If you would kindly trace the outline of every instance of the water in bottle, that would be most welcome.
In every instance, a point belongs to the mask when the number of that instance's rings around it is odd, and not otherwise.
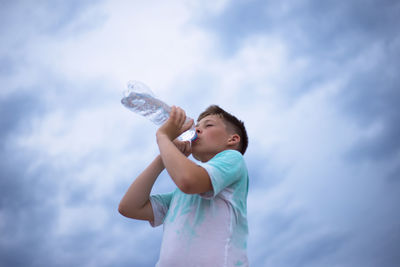
[[[157,125],[161,125],[169,118],[169,114],[171,110],[171,107],[162,101],[155,97],[152,91],[146,85],[141,82],[137,81],[128,81],[128,89],[124,92],[124,96],[121,101],[124,106],[132,111],[141,115],[149,119]],[[193,141],[197,138],[197,134],[193,125],[192,128],[182,134],[178,139],[185,141],[189,140]],[[186,121],[191,120],[187,116]]]

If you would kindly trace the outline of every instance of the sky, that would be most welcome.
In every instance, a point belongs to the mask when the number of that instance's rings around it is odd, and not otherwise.
[[[159,152],[155,140],[156,125],[124,108],[120,101],[129,79],[146,83],[161,100],[184,108],[189,116],[196,118],[208,105],[217,104],[245,122],[249,137],[249,145],[245,158],[249,173],[248,217],[249,229],[248,252],[251,267],[309,267],[400,267],[400,216],[398,205],[400,198],[400,113],[397,105],[400,100],[400,41],[399,28],[400,2],[387,0],[320,1],[316,0],[277,1],[245,0],[97,1],[4,1],[0,2],[0,228],[0,266],[154,266],[158,258],[163,228],[151,228],[147,222],[131,220],[118,214],[118,204],[131,182]],[[174,190],[175,185],[164,171],[155,183],[153,194]]]

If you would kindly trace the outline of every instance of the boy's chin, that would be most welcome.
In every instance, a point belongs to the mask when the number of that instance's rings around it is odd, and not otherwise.
[[[192,151],[192,154],[191,154],[193,158],[199,161],[204,162],[204,159],[202,159],[201,155]]]

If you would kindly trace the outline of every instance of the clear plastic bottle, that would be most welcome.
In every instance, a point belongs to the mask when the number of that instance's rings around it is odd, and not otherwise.
[[[171,110],[171,107],[162,101],[155,97],[154,93],[143,83],[139,81],[128,81],[128,89],[124,91],[124,96],[121,101],[121,102],[126,108],[147,118],[157,125],[161,125],[169,118],[169,114]],[[180,135],[178,139],[185,141],[191,140],[192,141],[197,138],[197,133],[193,124],[192,128]],[[186,122],[192,118],[187,117]]]

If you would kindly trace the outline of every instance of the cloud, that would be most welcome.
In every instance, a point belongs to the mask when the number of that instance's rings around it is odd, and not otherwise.
[[[151,229],[147,223],[125,219],[117,213],[118,202],[133,179],[158,152],[154,139],[155,125],[122,107],[119,100],[128,80],[137,78],[148,84],[166,103],[182,105],[193,118],[210,104],[218,104],[244,120],[250,137],[249,148],[245,156],[250,174],[248,214],[250,228],[249,253],[252,266],[397,266],[400,261],[397,255],[399,217],[396,213],[399,193],[398,90],[399,41],[396,22],[399,6],[396,2],[354,1],[347,3],[308,1],[270,3],[263,1],[223,1],[184,2],[180,1],[135,3],[103,1],[52,3],[5,2],[1,4],[0,80],[3,86],[0,95],[0,194],[0,264],[8,266],[115,266],[154,266],[158,257],[162,229]],[[175,188],[167,174],[163,172],[152,192],[164,192]]]
[[[241,41],[250,35],[265,34],[276,34],[286,39],[295,51],[310,52],[305,50],[313,50],[309,55],[319,57],[332,55],[336,59],[341,55],[336,52],[347,52],[352,50],[367,38],[386,38],[396,31],[396,14],[400,6],[394,1],[387,1],[383,3],[376,1],[352,1],[346,4],[333,1],[327,1],[321,2],[309,0],[299,1],[281,1],[277,3],[273,3],[258,0],[254,1],[231,1],[226,4],[224,9],[216,14],[212,13],[202,13],[202,17],[197,18],[201,24],[209,29],[216,32],[221,41],[225,51],[235,52],[241,45]],[[341,48],[340,44],[350,44]]]
[[[400,97],[397,86],[400,82],[398,75],[394,74],[399,67],[397,61],[393,58],[399,58],[400,45],[396,39],[388,40],[389,48],[383,40],[376,41],[366,49],[360,53],[359,57],[362,58],[357,70],[353,70],[353,76],[346,87],[347,96],[339,101],[347,112],[355,118],[360,126],[368,132],[358,143],[350,153],[352,157],[360,159],[369,159],[374,160],[395,158],[399,152],[400,146],[397,138],[399,131],[399,118],[397,110],[396,112],[397,102]]]

